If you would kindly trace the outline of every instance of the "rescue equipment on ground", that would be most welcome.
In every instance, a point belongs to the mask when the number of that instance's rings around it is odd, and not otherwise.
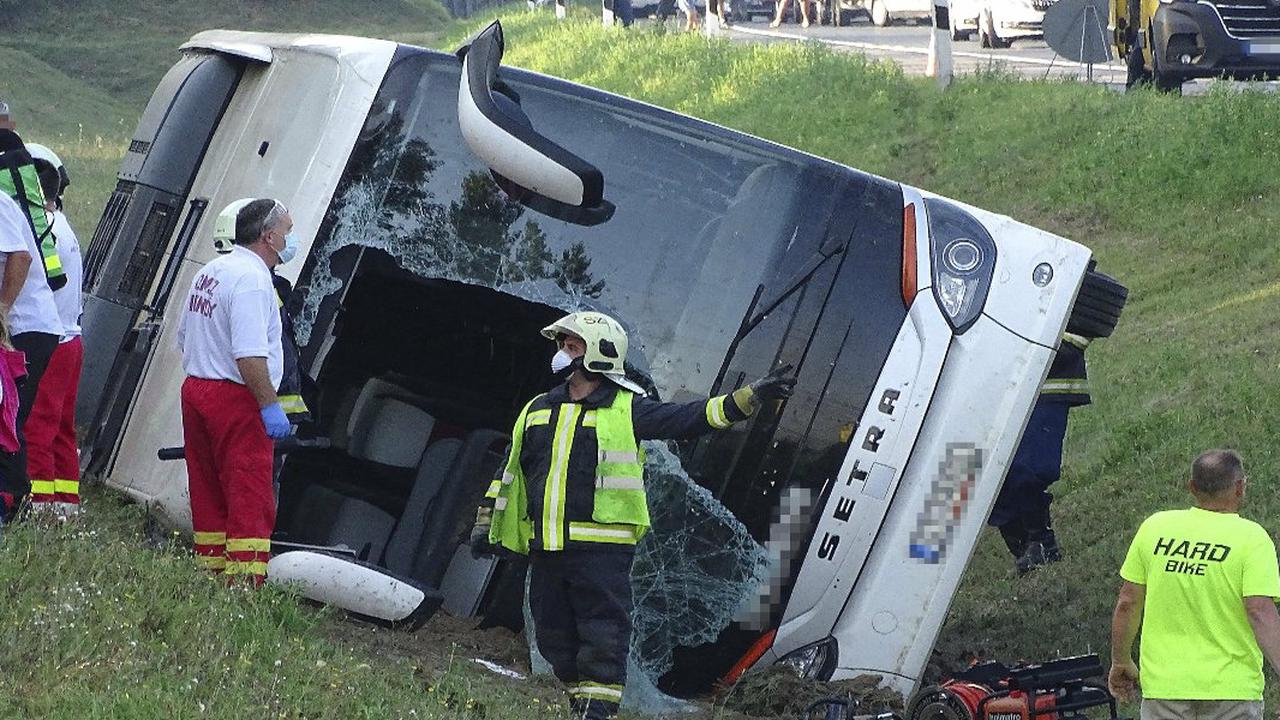
[[[1012,668],[993,662],[979,664],[938,685],[928,686],[918,690],[907,705],[906,720],[1083,720],[1086,709],[1107,706],[1109,720],[1118,720],[1116,701],[1105,686],[1091,680],[1104,674],[1098,655],[1091,654]],[[830,720],[843,720],[840,715]]]

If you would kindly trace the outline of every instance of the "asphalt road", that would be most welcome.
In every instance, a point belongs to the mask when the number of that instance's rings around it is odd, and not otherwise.
[[[798,24],[786,23],[777,28],[770,28],[766,21],[744,22],[733,25],[725,33],[736,40],[771,42],[820,41],[840,49],[864,52],[868,57],[890,59],[899,64],[910,74],[925,74],[931,30],[925,25],[897,24],[883,28],[872,25],[868,20],[860,18],[851,25],[839,27],[814,25],[802,29]],[[1049,77],[1088,80],[1087,66],[1060,57],[1040,39],[1015,40],[1009,49],[983,49],[975,39],[953,42],[953,57],[956,74],[964,74],[986,69],[999,69],[1027,77]],[[1121,63],[1114,61],[1107,64],[1093,66],[1093,80],[1097,82],[1123,87],[1126,71]]]
[[[723,32],[736,41],[753,42],[783,42],[818,41],[842,50],[865,53],[868,57],[889,59],[899,64],[910,74],[925,75],[931,31],[925,24],[912,24],[909,20],[883,28],[874,26],[864,15],[846,26],[812,25],[806,29],[795,23],[785,23],[774,29],[764,20],[736,23]],[[1016,39],[1008,49],[982,49],[975,39],[953,42],[953,59],[956,74],[966,74],[988,69],[1000,69],[1027,78],[1049,78],[1088,81],[1090,68],[1058,56],[1042,39]],[[1092,81],[1119,91],[1124,89],[1125,69],[1119,60],[1092,66]],[[1280,82],[1238,82],[1195,80],[1184,84],[1183,92],[1188,96],[1203,93],[1211,83],[1225,83],[1237,89],[1246,88],[1271,92],[1280,91]]]

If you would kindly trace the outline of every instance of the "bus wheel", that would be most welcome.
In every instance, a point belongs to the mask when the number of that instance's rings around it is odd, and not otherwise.
[[[1127,288],[1110,276],[1094,270],[1087,270],[1067,324],[1067,331],[1086,338],[1102,338],[1110,336],[1117,324],[1127,300],[1128,292]]]

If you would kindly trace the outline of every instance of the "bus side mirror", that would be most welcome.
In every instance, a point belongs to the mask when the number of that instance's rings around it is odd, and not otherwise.
[[[513,199],[535,210],[559,219],[582,225],[595,225],[607,221],[613,214],[615,207],[603,198],[604,179],[599,169],[538,133],[519,104],[519,97],[497,77],[504,48],[501,24],[495,21],[457,52],[463,64],[459,88],[457,111],[460,130],[470,150],[489,167],[499,186]]]

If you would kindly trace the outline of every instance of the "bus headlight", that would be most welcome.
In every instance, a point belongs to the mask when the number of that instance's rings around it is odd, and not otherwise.
[[[996,254],[995,243],[983,225],[967,212],[953,203],[939,198],[927,198],[925,202],[930,233],[934,295],[957,335],[967,330],[981,313],[989,290],[995,265]]]
[[[838,658],[838,648],[836,640],[831,636],[820,641],[804,646],[784,656],[779,662],[790,667],[802,678],[826,681],[830,679],[836,667]]]

